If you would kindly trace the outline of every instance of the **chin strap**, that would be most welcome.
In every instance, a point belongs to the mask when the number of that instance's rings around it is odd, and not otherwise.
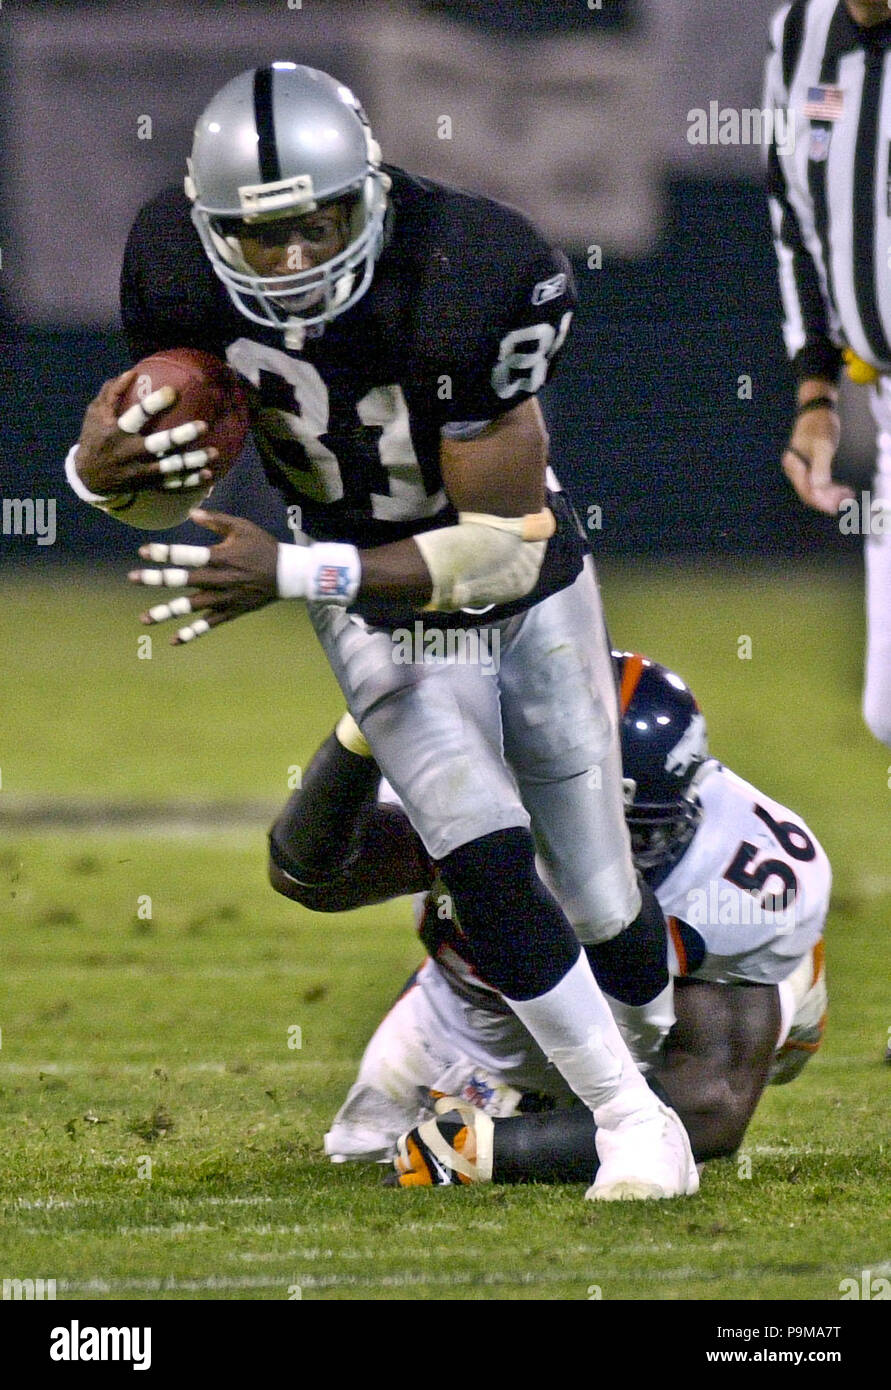
[[[289,318],[286,323],[284,337],[285,347],[298,352],[303,348],[307,332],[305,325],[299,318]]]

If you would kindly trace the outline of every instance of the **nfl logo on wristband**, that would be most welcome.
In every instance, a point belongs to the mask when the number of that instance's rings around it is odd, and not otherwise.
[[[346,566],[322,565],[317,572],[316,581],[316,590],[319,597],[340,597],[348,594],[350,585],[350,573]]]

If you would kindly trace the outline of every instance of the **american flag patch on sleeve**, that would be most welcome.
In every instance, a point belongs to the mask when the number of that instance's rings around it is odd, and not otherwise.
[[[815,86],[807,88],[807,98],[803,107],[803,114],[808,120],[836,121],[841,118],[843,111],[843,89],[835,86]]]

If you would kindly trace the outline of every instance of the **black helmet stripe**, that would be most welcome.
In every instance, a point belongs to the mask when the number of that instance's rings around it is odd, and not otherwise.
[[[282,177],[277,150],[273,115],[272,93],[273,71],[269,66],[256,69],[254,74],[253,95],[256,128],[258,133],[258,155],[261,179],[262,183],[278,182]]]

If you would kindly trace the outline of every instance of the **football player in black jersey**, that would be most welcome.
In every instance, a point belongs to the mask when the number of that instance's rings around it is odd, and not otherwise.
[[[596,1199],[690,1195],[699,1185],[686,1131],[644,1083],[597,984],[639,1012],[641,1048],[652,1047],[673,1022],[663,920],[652,893],[636,879],[624,820],[615,693],[597,586],[582,534],[548,464],[547,437],[537,399],[569,331],[574,302],[569,262],[513,209],[384,166],[356,96],[328,75],[286,62],[236,76],[199,117],[184,191],[163,192],[138,213],[126,248],[121,310],[134,358],[169,347],[198,347],[223,357],[256,392],[254,432],[266,472],[286,502],[301,508],[303,544],[282,545],[250,522],[199,509],[188,514],[223,537],[214,547],[150,544],[139,553],[163,568],[133,572],[136,583],[194,589],[146,613],[150,623],[191,614],[179,643],[276,598],[302,599],[354,718],[445,880],[481,967],[596,1119],[600,1165],[589,1196]],[[174,526],[206,492],[209,477],[200,421],[142,439],[137,433],[170,399],[160,393],[117,417],[130,375],[104,386],[65,465],[78,495],[140,527]],[[477,627],[498,669],[467,661],[458,638]],[[419,632],[417,659],[395,659],[394,632]],[[549,883],[535,872],[536,848]],[[429,632],[441,641],[429,658]]]

